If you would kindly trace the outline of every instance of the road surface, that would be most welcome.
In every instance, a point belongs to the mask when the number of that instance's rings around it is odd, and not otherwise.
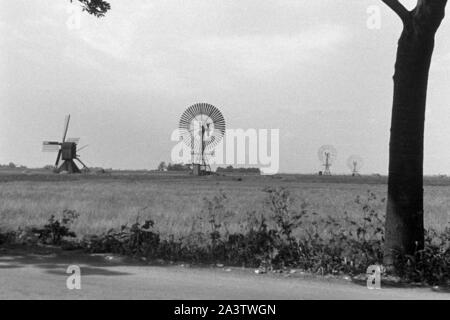
[[[383,288],[379,290],[369,290],[363,285],[344,280],[332,280],[318,279],[296,274],[255,274],[252,270],[237,268],[205,268],[176,265],[150,265],[128,261],[116,256],[94,255],[45,249],[37,254],[18,250],[0,249],[0,299],[258,299],[434,299],[450,299],[450,292],[436,291],[429,288]],[[79,265],[81,272],[81,289],[68,290],[66,282],[69,276],[66,272],[69,265]]]

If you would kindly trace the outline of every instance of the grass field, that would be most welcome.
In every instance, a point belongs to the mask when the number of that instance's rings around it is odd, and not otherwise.
[[[212,197],[222,191],[227,196],[226,208],[235,213],[230,227],[237,226],[245,219],[245,214],[250,211],[265,212],[264,200],[266,195],[263,190],[266,187],[284,187],[289,190],[296,206],[304,201],[308,204],[308,208],[322,216],[330,215],[338,217],[346,211],[352,215],[361,214],[360,206],[354,202],[357,195],[364,197],[368,189],[377,195],[376,209],[383,211],[385,206],[380,200],[386,197],[386,177],[349,177],[339,176],[325,177],[301,175],[255,176],[222,176],[194,177],[182,174],[122,173],[107,175],[80,175],[76,176],[41,174],[10,174],[0,173],[0,227],[4,229],[17,229],[18,227],[43,225],[52,214],[60,216],[64,209],[76,210],[80,215],[72,229],[79,235],[98,233],[135,221],[138,216],[142,219],[152,218],[162,233],[183,234],[191,229],[193,218],[199,215],[204,207],[204,197]],[[425,181],[425,225],[442,231],[450,222],[450,178],[430,178]]]

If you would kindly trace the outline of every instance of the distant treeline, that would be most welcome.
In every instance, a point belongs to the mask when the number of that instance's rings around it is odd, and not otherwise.
[[[218,167],[216,170],[217,173],[246,173],[259,174],[261,173],[259,168],[235,168],[230,165],[231,166],[225,167],[227,168]]]
[[[219,166],[216,170],[217,173],[239,173],[256,174],[260,174],[261,172],[259,168],[235,168],[231,165],[224,168]],[[157,170],[160,171],[188,171],[192,170],[192,168],[190,164],[181,164],[179,163],[175,164],[162,162],[158,165]]]
[[[27,169],[27,167],[22,165],[15,164],[12,162],[8,163],[10,164],[0,164],[0,169]]]
[[[166,166],[165,163],[161,163],[159,167],[158,168],[159,171],[190,171],[191,169],[190,165],[186,164],[174,164],[168,163]]]

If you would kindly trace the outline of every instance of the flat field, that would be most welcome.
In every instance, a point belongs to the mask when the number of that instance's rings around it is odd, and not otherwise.
[[[378,197],[373,205],[377,210],[384,211],[385,204],[380,200],[386,197],[387,186],[385,177],[375,176],[352,177],[348,176],[281,175],[271,176],[239,175],[195,177],[183,173],[177,174],[142,172],[116,172],[105,175],[60,175],[40,173],[0,173],[0,228],[5,229],[16,229],[20,227],[44,225],[51,215],[60,216],[65,209],[76,210],[80,215],[72,228],[78,235],[95,234],[119,227],[123,224],[150,218],[156,222],[156,226],[162,233],[181,235],[190,231],[193,223],[205,210],[205,197],[210,199],[222,192],[227,198],[224,204],[228,210],[234,213],[230,226],[238,227],[245,222],[246,213],[252,211],[264,213],[269,212],[265,203],[266,194],[263,190],[268,187],[284,187],[290,191],[294,208],[304,202],[308,204],[308,210],[317,212],[321,216],[331,215],[338,218],[346,211],[353,216],[361,214],[361,206],[354,201],[358,195],[365,199],[368,189]],[[450,222],[450,178],[429,177],[425,179],[425,225],[442,231]]]

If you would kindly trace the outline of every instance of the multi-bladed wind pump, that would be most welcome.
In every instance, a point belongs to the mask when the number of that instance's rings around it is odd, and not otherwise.
[[[320,146],[318,153],[318,157],[322,164],[325,168],[322,174],[325,175],[331,175],[331,171],[330,169],[337,156],[337,152],[335,148],[331,145],[325,145],[321,147]]]
[[[79,138],[66,138],[68,130],[70,119],[70,115],[66,115],[64,123],[63,134],[61,142],[55,141],[43,141],[43,152],[57,152],[57,155],[55,165],[55,171],[58,173],[64,172],[71,173],[81,173],[80,169],[79,169],[74,160],[76,160],[82,165],[84,169],[88,170],[88,167],[81,161],[77,152],[85,148],[85,146],[77,150],[77,146],[79,142]],[[64,162],[59,166],[60,159]]]
[[[214,156],[214,149],[222,139],[225,133],[225,121],[223,116],[219,109],[212,105],[207,103],[196,103],[185,110],[180,119],[179,126],[180,137],[191,150],[192,162],[192,171],[194,175],[203,175],[212,173],[208,160],[208,156]]]
[[[364,163],[362,158],[360,156],[356,155],[351,155],[347,160],[347,165],[350,170],[351,170],[352,176],[359,176],[360,174],[360,170],[362,167]]]

